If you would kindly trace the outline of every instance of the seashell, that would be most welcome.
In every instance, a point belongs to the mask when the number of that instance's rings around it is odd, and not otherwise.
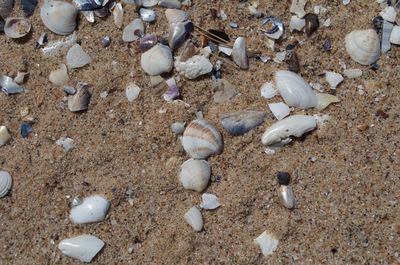
[[[49,79],[54,85],[61,86],[65,85],[68,81],[69,78],[68,77],[67,67],[65,64],[61,64],[60,69],[55,70],[50,72]]]
[[[20,38],[26,35],[30,32],[31,28],[31,24],[28,19],[16,17],[10,17],[5,20],[4,32],[8,37],[13,38]]]
[[[114,8],[112,14],[113,12],[114,24],[118,27],[116,28],[121,29],[123,25],[123,19],[124,11],[122,6],[121,3],[117,3]]]
[[[85,52],[79,44],[75,44],[68,50],[66,58],[68,67],[73,69],[76,68],[80,68],[86,65],[91,63],[92,60],[90,56]]]
[[[207,186],[210,179],[211,173],[211,168],[208,162],[204,160],[199,160],[189,159],[182,164],[180,173],[179,177],[180,181],[185,189],[197,191],[198,192],[202,192]]]
[[[336,89],[336,88],[344,79],[342,75],[334,72],[327,71],[326,73],[325,71],[325,78],[328,84],[330,85],[331,89]]]
[[[62,52],[76,43],[77,37],[76,33],[74,31],[74,33],[67,37],[63,40],[59,40],[57,41],[48,43],[46,46],[42,48],[42,51],[45,57],[53,56],[58,54]]]
[[[110,207],[110,202],[106,199],[101,196],[97,195],[93,195],[84,199],[82,203],[72,208],[70,214],[71,221],[76,224],[82,224],[99,222],[104,220]]]
[[[66,86],[63,88],[63,91],[68,95],[72,95],[76,94],[76,89],[74,87]]]
[[[179,22],[170,24],[169,31],[169,45],[173,50],[177,48],[181,45],[183,44],[189,34],[193,29],[193,24],[190,20],[185,22]]]
[[[0,198],[6,196],[11,188],[12,184],[12,178],[8,172],[4,171],[0,171]]]
[[[345,46],[348,53],[353,60],[363,65],[369,65],[375,63],[379,59],[380,53],[380,42],[379,37],[375,30],[371,29],[366,30],[359,30],[353,31],[346,35],[345,42]]]
[[[123,32],[122,39],[124,42],[131,42],[136,40],[140,38],[144,33],[144,27],[143,23],[141,19],[136,19],[134,20],[124,28]]]
[[[147,7],[153,7],[157,5],[159,1],[160,0],[142,0],[142,6]]]
[[[294,30],[298,31],[302,31],[302,30],[305,26],[306,22],[305,19],[301,18],[300,18],[297,16],[292,16],[290,21],[289,28],[292,33]]]
[[[105,37],[101,39],[101,43],[102,47],[106,48],[107,47],[110,45],[111,41],[111,40],[110,36],[105,36]]]
[[[396,26],[398,25],[394,26],[390,35],[390,42],[393,44],[400,45],[400,26]]]
[[[59,35],[66,35],[71,34],[74,30],[76,26],[76,17],[79,11],[71,4],[66,2],[60,1],[55,1],[49,0],[51,1],[45,1],[44,5],[41,7],[41,11],[40,15],[43,22],[46,27],[53,32]]]
[[[219,201],[217,196],[213,194],[204,193],[203,195],[202,193],[202,202],[200,205],[201,208],[211,210],[218,208],[220,205]]]
[[[309,13],[304,16],[305,22],[305,31],[308,36],[312,35],[312,34],[318,30],[319,26],[319,22],[317,14]],[[329,25],[330,27],[330,19],[328,19],[324,22],[324,26],[328,27]]]
[[[140,16],[142,20],[147,22],[151,22],[155,21],[156,17],[156,14],[154,10],[143,8],[142,7],[139,11]]]
[[[272,235],[270,235],[265,231],[253,241],[259,246],[263,255],[266,256],[271,255],[276,249],[279,243],[279,240],[275,239]],[[292,0],[295,1],[297,0]]]
[[[274,39],[280,39],[282,36],[284,32],[284,27],[283,23],[276,17],[274,16],[270,16],[262,20],[262,30],[266,35],[268,37]]]
[[[159,6],[168,8],[173,9],[171,8],[178,9],[181,7],[181,2],[177,0],[159,0],[158,3]]]
[[[278,194],[282,204],[283,204],[283,206],[289,209],[293,209],[294,207],[294,195],[291,186],[281,185],[279,188]]]
[[[73,0],[73,2],[79,11],[91,11],[102,8],[103,7],[102,2],[103,1],[93,0]]]
[[[269,82],[267,82],[263,84],[261,88],[261,96],[267,99],[273,98],[276,94],[277,96],[277,92],[273,86],[273,84]]]
[[[237,112],[226,113],[221,115],[220,118],[223,127],[227,130],[229,134],[234,135],[241,135],[260,125],[264,121],[266,114],[261,111],[235,111]]]
[[[11,137],[11,136],[8,131],[6,127],[7,126],[0,126],[0,147],[6,144],[10,141]]]
[[[219,46],[218,45],[218,50],[223,53],[227,55],[227,56],[231,56],[232,54],[233,49],[227,47]]]
[[[275,123],[267,129],[264,133],[262,137],[262,143],[267,146],[278,145],[285,145],[291,141],[290,136],[300,137],[305,133],[311,131],[315,129],[317,125],[316,120],[313,116],[301,115],[293,115]]]
[[[166,81],[168,88],[167,92],[163,94],[164,101],[165,100],[169,102],[172,101],[180,95],[179,89],[174,78],[171,78],[167,80]]]
[[[281,120],[290,114],[290,109],[285,103],[281,102],[277,103],[272,103],[267,105],[277,120]]]
[[[356,78],[361,77],[363,73],[362,70],[358,69],[345,69],[343,72],[344,75],[348,78]]]
[[[150,34],[148,34],[142,38],[139,39],[139,47],[142,52],[144,52],[148,50],[153,47],[153,46],[157,44],[158,40],[158,38],[156,34],[152,33]]]
[[[386,6],[385,9],[380,12],[380,14],[384,20],[389,22],[394,23],[396,20],[397,13],[395,8],[392,6]]]
[[[24,83],[25,77],[25,76],[29,74],[26,72],[18,72],[16,76],[14,78],[14,82],[18,84],[20,84]]]
[[[296,14],[299,18],[303,18],[306,14],[305,10],[305,6],[307,1],[305,0],[292,0],[292,2],[290,8],[290,12]]]
[[[88,85],[84,83],[78,83],[77,92],[73,95],[68,96],[68,107],[71,112],[75,112],[82,111],[87,109],[90,101],[91,95],[89,91],[88,90]]]
[[[205,159],[212,155],[216,155],[222,153],[223,149],[223,141],[222,136],[216,127],[208,121],[204,119],[196,119],[191,122],[187,127],[184,132],[182,139],[182,144],[184,149],[190,157],[197,159]]]
[[[176,9],[166,9],[165,14],[169,24],[171,24],[185,21],[189,18],[189,14],[186,12],[182,10]]]
[[[24,122],[21,124],[20,131],[21,135],[23,138],[27,138],[29,135],[29,134],[33,132],[32,126],[30,122]]]
[[[56,144],[63,147],[64,150],[67,151],[71,150],[75,146],[74,144],[74,140],[70,138],[66,137],[62,137],[56,141]]]
[[[382,32],[381,43],[381,53],[383,54],[389,51],[391,47],[390,39],[391,33],[393,29],[394,25],[391,23],[385,20],[383,22]]]
[[[15,83],[12,78],[4,75],[0,75],[0,87],[1,91],[8,95],[13,94],[15,94],[24,92],[24,88]]]
[[[239,37],[235,40],[232,51],[232,55],[231,55],[234,62],[242,69],[248,69],[249,67],[249,63],[246,48],[246,43],[244,38],[243,37]]]
[[[177,134],[182,134],[184,132],[185,128],[185,123],[176,122],[171,125],[171,130],[173,133],[179,135]]]
[[[130,83],[126,88],[126,96],[129,102],[131,102],[135,100],[138,97],[141,90],[140,87],[133,83]]]
[[[1,1],[0,2],[0,17],[3,17],[1,18],[6,19],[12,11],[14,6],[14,0],[3,0]]]
[[[186,221],[194,230],[198,232],[202,230],[203,228],[203,218],[201,213],[197,207],[193,206],[193,207],[189,209],[189,210],[184,216],[184,218]]]
[[[167,73],[171,71],[173,67],[173,59],[171,49],[167,46],[161,44],[157,44],[152,48],[141,55],[141,66],[144,71],[150,75],[159,75],[163,73]]]
[[[200,76],[208,73],[212,71],[213,67],[211,63],[207,57],[200,55],[196,55],[183,62],[181,60],[180,62],[180,57],[177,57],[175,63],[175,67],[177,72],[183,75],[187,78],[190,79],[194,79]]]
[[[90,235],[81,235],[76,237],[65,239],[60,242],[58,246],[59,250],[65,255],[79,260],[83,262],[90,262],[103,247],[105,243],[97,237]]]

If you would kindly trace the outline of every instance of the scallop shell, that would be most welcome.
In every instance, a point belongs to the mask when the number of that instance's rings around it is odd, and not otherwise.
[[[203,220],[202,215],[199,209],[196,208],[198,207],[193,206],[193,207],[189,209],[189,210],[184,216],[184,218],[189,225],[196,231],[198,232],[202,230],[203,226]]]
[[[198,160],[190,159],[183,163],[181,167],[181,171],[179,177],[180,181],[185,189],[194,190],[198,192],[202,192],[207,186],[210,179],[211,173],[211,168],[208,162],[204,160]]]
[[[59,250],[65,255],[79,260],[83,262],[90,262],[104,246],[105,244],[103,241],[96,237],[91,235],[81,235],[76,237],[65,239],[60,242],[58,246]]]
[[[222,136],[216,127],[208,121],[204,119],[196,119],[189,124],[185,130],[182,139],[182,143],[183,147],[190,157],[197,159],[205,159],[212,155],[220,154],[223,149],[223,140]]]
[[[41,11],[40,15],[43,22],[48,29],[57,34],[62,35],[67,35],[73,32],[76,26],[76,17],[79,11],[71,4],[66,2],[60,1],[50,1],[52,0],[44,2],[46,3],[41,7]]]
[[[7,195],[12,185],[12,179],[9,173],[5,171],[0,171],[0,198],[1,198]]]
[[[359,30],[353,31],[348,34],[345,39],[345,46],[348,53],[353,60],[363,65],[369,65],[375,62],[379,59],[380,53],[380,40],[378,34],[372,28],[367,30]]]
[[[106,199],[101,196],[97,195],[93,195],[84,199],[82,203],[76,206],[71,209],[70,217],[73,223],[77,224],[81,224],[99,222],[104,220],[110,207],[110,202]]]
[[[5,21],[4,32],[8,37],[13,38],[20,38],[26,35],[30,32],[31,28],[31,24],[29,20],[24,18],[14,17],[10,18],[7,18]]]
[[[159,75],[163,73],[167,73],[171,71],[173,67],[173,60],[172,53],[169,47],[161,44],[157,44],[149,50],[142,54],[141,59],[141,67],[147,74],[152,75]]]

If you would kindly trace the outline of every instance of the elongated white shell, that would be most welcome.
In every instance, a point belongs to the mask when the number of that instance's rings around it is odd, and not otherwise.
[[[262,234],[255,239],[255,243],[259,246],[264,256],[267,256],[273,253],[276,249],[279,243],[279,240],[276,239],[270,235],[265,231]]]
[[[299,137],[305,133],[310,131],[316,128],[317,124],[316,125],[316,120],[313,116],[301,115],[293,115],[275,123],[266,130],[262,137],[262,143],[268,146],[278,144],[284,144],[288,143],[288,138],[292,136]]]
[[[359,30],[353,31],[348,34],[345,39],[346,50],[353,60],[363,65],[369,65],[375,62],[379,59],[380,53],[380,40],[378,35],[375,30],[371,29],[366,30]]]
[[[189,124],[185,130],[182,139],[182,143],[183,147],[190,157],[197,159],[205,159],[212,155],[220,154],[223,149],[223,141],[222,136],[216,127],[208,121],[204,119],[196,119]]]
[[[152,75],[159,75],[163,73],[167,73],[171,71],[173,67],[173,60],[172,53],[169,47],[161,44],[157,44],[149,50],[142,54],[141,59],[141,67],[147,74]]]
[[[40,15],[43,22],[46,27],[53,32],[60,35],[66,35],[71,34],[74,30],[76,26],[76,17],[79,11],[71,4],[66,2],[60,1],[53,1],[45,1],[44,5],[41,7],[41,11]]]
[[[101,196],[97,195],[93,195],[84,199],[82,203],[76,206],[71,209],[70,217],[73,223],[78,224],[91,223],[103,221],[108,211],[110,206],[110,202],[106,199]]]
[[[278,192],[282,205],[285,207],[289,209],[293,209],[294,207],[294,195],[291,186],[290,186],[283,185],[279,187],[279,194]]]
[[[8,172],[4,171],[0,171],[0,198],[1,198],[7,195],[12,185],[12,178]]]
[[[184,218],[189,225],[196,231],[198,232],[202,230],[203,226],[203,220],[201,212],[196,208],[198,207],[193,206],[193,207],[189,209],[189,210],[184,216]]]
[[[211,173],[211,168],[208,162],[204,160],[198,160],[190,159],[183,163],[181,167],[181,171],[179,177],[180,181],[185,189],[194,190],[198,192],[202,192],[207,186],[210,179]]]
[[[6,127],[4,126],[0,126],[0,147],[8,143],[11,138],[11,136],[8,131]]]
[[[249,68],[249,64],[246,47],[246,43],[244,38],[243,37],[239,37],[235,40],[232,51],[232,55],[231,55],[234,62],[242,69],[247,69]]]
[[[98,238],[94,236],[90,235],[81,235],[79,236],[62,240],[58,246],[59,250],[65,255],[79,260],[83,262],[90,262],[103,247],[104,246],[104,242]]]

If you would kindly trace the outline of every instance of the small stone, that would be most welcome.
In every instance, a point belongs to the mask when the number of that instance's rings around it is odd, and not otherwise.
[[[25,122],[21,124],[21,127],[20,132],[22,137],[24,138],[28,137],[31,132],[32,134],[32,130],[33,131],[30,123],[27,123]]]
[[[108,92],[106,91],[104,91],[100,93],[100,97],[104,99],[105,98],[108,96]]]
[[[278,171],[276,174],[276,178],[279,185],[287,185],[285,186],[289,185],[291,177],[289,173],[287,172],[282,172]]]
[[[68,151],[72,149],[73,147],[74,149],[74,140],[70,138],[66,137],[61,137],[60,139],[56,141],[56,144],[63,147],[65,151]]]
[[[102,38],[101,43],[102,47],[104,47],[104,48],[109,46],[111,42],[111,38],[108,36],[104,36],[106,37]]]
[[[330,39],[328,39],[330,38],[326,39],[322,45],[322,46],[325,51],[329,51],[332,50],[332,44]]]

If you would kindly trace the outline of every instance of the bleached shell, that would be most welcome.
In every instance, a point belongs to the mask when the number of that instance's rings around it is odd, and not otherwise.
[[[300,18],[297,16],[292,16],[290,21],[289,28],[291,32],[295,31],[293,30],[300,31],[304,28],[306,23],[305,20],[306,19]]]
[[[291,3],[290,11],[291,13],[295,13],[298,17],[303,18],[306,14],[305,10],[305,6],[307,1],[305,0],[292,0],[292,5]]]
[[[98,238],[94,236],[90,235],[81,235],[76,237],[65,239],[60,242],[58,246],[59,250],[65,255],[79,260],[83,262],[90,262],[96,255],[104,246],[104,242]]]
[[[400,45],[400,26],[394,26],[391,33],[390,38],[390,42],[393,44]]]
[[[152,7],[157,5],[159,1],[160,0],[142,0],[142,5],[145,7]]]
[[[325,78],[327,82],[333,90],[334,89],[344,80],[344,79],[342,75],[338,73],[327,71],[325,74]]]
[[[279,243],[279,240],[275,239],[274,237],[270,235],[265,231],[262,234],[255,239],[255,243],[259,246],[264,256],[267,256],[273,253],[276,249]]]
[[[159,6],[168,8],[172,8],[179,9],[181,6],[181,2],[178,0],[159,0],[158,3]]]
[[[392,6],[387,6],[385,9],[380,12],[380,14],[384,20],[385,20],[392,23],[395,22],[397,14],[397,13],[396,9]]]
[[[175,64],[176,71],[185,76],[186,78],[190,79],[194,79],[200,76],[208,73],[212,71],[213,67],[210,61],[207,57],[200,55],[196,55],[183,62],[182,61],[181,62],[179,57],[176,59]]]
[[[91,95],[88,89],[88,88],[87,84],[81,83],[79,83],[77,87],[77,92],[73,95],[69,95],[68,98],[68,107],[71,112],[74,112],[83,111],[87,109],[90,101]]]
[[[163,73],[167,73],[171,71],[173,67],[173,60],[172,53],[169,47],[161,44],[157,44],[149,50],[141,55],[141,67],[147,74],[152,75],[159,75]]]
[[[29,20],[24,18],[14,17],[10,17],[5,20],[4,31],[4,32],[8,37],[13,38],[20,38],[26,35],[30,32],[31,28],[31,24]]]
[[[193,207],[189,209],[189,210],[184,216],[184,218],[189,225],[196,231],[198,232],[202,230],[203,226],[203,218],[201,213],[197,207],[193,206]]]
[[[288,143],[287,141],[291,136],[300,137],[305,133],[311,131],[316,128],[317,124],[316,125],[316,120],[313,116],[301,115],[293,115],[275,123],[266,130],[262,137],[262,144],[269,146],[274,145],[278,145]]]
[[[218,208],[220,205],[219,201],[217,196],[213,194],[204,193],[203,195],[202,193],[202,202],[200,206],[201,208],[211,210]]]
[[[233,46],[232,53],[231,55],[234,62],[242,69],[247,69],[249,68],[249,64],[246,47],[246,43],[244,38],[242,37],[238,37],[235,41]]]
[[[211,176],[211,168],[208,162],[204,160],[199,160],[189,159],[182,164],[180,173],[179,177],[180,181],[185,189],[194,190],[198,192],[202,192],[207,186]]]
[[[196,119],[189,124],[185,130],[182,139],[182,144],[184,149],[190,157],[197,159],[205,159],[212,155],[216,155],[221,153],[223,149],[223,141],[222,136],[216,127],[208,121],[204,119]]]
[[[294,207],[294,195],[291,186],[281,185],[279,188],[278,194],[280,199],[283,206],[289,209],[293,209]]]
[[[190,21],[186,21],[184,22],[179,22],[170,24],[169,29],[169,35],[168,40],[169,38],[169,44],[170,48],[174,50],[175,49],[182,45],[188,36],[189,34],[193,29],[193,23]]]
[[[66,35],[71,34],[74,30],[76,26],[76,17],[79,11],[71,4],[66,2],[60,1],[50,1],[45,2],[43,6],[41,7],[41,11],[40,15],[43,22],[46,27],[53,32],[60,35]]]
[[[131,102],[133,101],[138,97],[141,90],[139,86],[134,83],[130,83],[126,88],[126,96],[129,102]]]
[[[156,18],[156,14],[154,10],[143,8],[142,7],[139,11],[141,17],[143,21],[149,22],[153,22]]]
[[[165,14],[169,24],[186,21],[189,18],[189,14],[186,12],[182,10],[176,9],[166,9]]]
[[[273,86],[273,84],[269,82],[267,82],[263,84],[261,88],[261,96],[267,99],[273,98],[277,93],[277,92]]]
[[[11,188],[12,184],[12,178],[8,172],[4,171],[0,171],[0,198],[6,196]]]
[[[68,76],[67,67],[65,64],[61,64],[60,68],[56,70],[51,71],[49,75],[49,79],[54,85],[61,86],[67,84],[68,80]]]
[[[353,60],[363,65],[369,65],[375,62],[379,59],[380,53],[380,40],[378,35],[375,30],[371,29],[366,30],[359,30],[353,31],[346,35],[345,42],[345,46],[348,53]]]
[[[81,224],[99,222],[105,218],[110,206],[110,202],[106,199],[101,196],[97,195],[93,195],[84,199],[82,203],[72,208],[70,214],[71,221],[76,224]]]
[[[265,112],[261,111],[249,111],[246,110],[242,111],[238,111],[229,113],[225,113],[220,116],[220,119],[223,126],[228,132],[229,134],[234,135],[241,135],[262,124],[266,116]]]
[[[114,24],[116,25],[118,29],[121,29],[123,25],[123,19],[124,11],[122,6],[121,3],[117,3],[114,8],[113,13]]]
[[[143,34],[144,32],[144,25],[141,19],[136,19],[134,20],[124,28],[123,32],[122,39],[124,42],[132,42],[138,39],[139,39],[140,35],[138,34]]]
[[[6,144],[10,141],[11,137],[11,136],[8,131],[6,127],[7,126],[0,126],[0,147]]]
[[[276,118],[277,120],[281,120],[290,114],[290,109],[286,104],[282,102],[277,102],[279,103],[274,103],[268,104],[268,106],[271,111]]]
[[[67,61],[67,66],[70,68],[79,68],[91,63],[91,58],[82,48],[79,44],[76,44],[71,47],[67,53],[66,59]]]

